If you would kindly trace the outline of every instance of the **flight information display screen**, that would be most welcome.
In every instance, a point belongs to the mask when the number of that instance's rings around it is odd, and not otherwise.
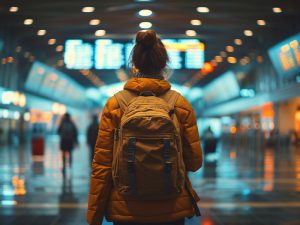
[[[277,72],[282,76],[292,76],[300,72],[300,33],[280,43],[269,49],[269,55],[274,66]]]
[[[74,40],[67,40],[65,44],[64,61],[68,69],[92,69],[92,68],[101,70],[110,69],[118,69],[128,67],[130,66],[130,56],[134,45],[133,41],[127,42],[115,41],[111,39],[98,39],[93,43],[85,42],[82,40]],[[197,39],[162,39],[162,41],[166,47],[169,58],[168,68],[176,70],[177,69],[201,69],[204,63],[205,59],[204,55],[205,49],[204,43],[201,42]]]

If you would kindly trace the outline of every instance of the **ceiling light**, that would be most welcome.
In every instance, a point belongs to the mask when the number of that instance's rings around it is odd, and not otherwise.
[[[95,32],[95,36],[104,36],[106,33],[106,31],[104,30],[98,30]]]
[[[199,26],[203,23],[201,21],[197,19],[194,19],[190,21],[191,25],[198,26]]]
[[[234,52],[234,47],[232,46],[226,46],[226,51],[229,52]]]
[[[95,11],[95,7],[83,7],[82,10],[83,13],[91,13]]]
[[[46,34],[46,30],[38,30],[37,35],[40,36],[44,36]]]
[[[207,7],[197,7],[196,10],[200,13],[206,13],[210,12],[209,8]]]
[[[273,10],[274,13],[281,13],[282,11],[283,10],[279,7],[274,7]]]
[[[265,26],[266,25],[266,21],[264,20],[257,20],[257,24],[260,26]]]
[[[253,36],[253,32],[250,30],[244,30],[244,35],[247,36]]]
[[[227,60],[229,63],[234,64],[237,62],[236,58],[234,57],[228,57]]]
[[[146,17],[152,15],[152,11],[147,9],[142,9],[144,10],[140,10],[138,14],[141,16]]]
[[[20,9],[18,8],[19,7],[13,6],[9,8],[9,11],[14,13],[15,12],[16,12]]]
[[[32,25],[33,23],[33,19],[25,19],[24,21],[24,25]]]
[[[240,39],[234,39],[234,43],[237,45],[242,45],[242,40]]]
[[[22,51],[22,47],[21,46],[17,46],[16,48],[16,52],[19,53]]]
[[[92,19],[91,21],[90,19],[89,25],[95,26],[99,25],[101,21],[98,19]]]
[[[222,57],[226,57],[227,55],[228,54],[224,51],[221,51],[220,54]]]
[[[58,52],[62,52],[63,50],[63,45],[58,45],[56,48],[57,53]]]
[[[140,28],[144,29],[148,29],[152,27],[152,23],[148,22],[141,22],[139,25]]]
[[[56,39],[52,39],[54,38],[50,39],[49,38],[48,43],[50,45],[54,45],[56,43]]]
[[[186,30],[185,34],[187,35],[185,36],[188,36],[193,37],[191,36],[196,36],[197,34],[195,30]]]
[[[223,60],[222,56],[218,56],[220,55],[216,56],[215,57],[215,61],[219,63],[223,61]]]

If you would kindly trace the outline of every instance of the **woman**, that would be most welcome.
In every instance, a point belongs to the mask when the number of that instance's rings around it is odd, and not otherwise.
[[[103,215],[109,221],[113,221],[115,225],[122,225],[129,224],[133,225],[142,224],[151,224],[164,225],[168,224],[177,225],[183,225],[185,217],[191,217],[195,214],[196,210],[194,202],[199,201],[197,194],[191,188],[190,182],[187,179],[187,187],[177,196],[167,200],[158,200],[148,201],[138,200],[134,198],[126,197],[119,193],[112,181],[112,168],[114,137],[114,130],[119,127],[123,112],[115,96],[113,96],[107,102],[103,111],[97,140],[95,148],[95,153],[92,168],[91,182],[87,216],[87,220],[90,225],[97,225],[102,223]],[[136,36],[136,43],[132,52],[132,62],[134,67],[137,71],[134,75],[125,85],[124,89],[136,94],[152,91],[156,95],[162,95],[170,90],[170,85],[164,78],[163,73],[167,64],[168,58],[166,50],[163,44],[154,31],[149,30],[138,32]],[[186,171],[196,171],[202,166],[202,152],[196,122],[196,118],[192,108],[188,101],[184,97],[180,96],[175,103],[175,112],[180,124],[183,156]]]

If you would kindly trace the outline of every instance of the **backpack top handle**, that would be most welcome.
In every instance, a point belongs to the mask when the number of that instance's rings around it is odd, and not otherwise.
[[[151,91],[144,91],[140,93],[139,96],[146,96],[144,97],[151,96],[156,96],[155,93],[154,93]]]

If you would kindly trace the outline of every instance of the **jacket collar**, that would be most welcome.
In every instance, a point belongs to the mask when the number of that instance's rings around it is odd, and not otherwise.
[[[171,87],[168,81],[159,79],[147,78],[130,78],[132,79],[128,80],[124,87],[124,89],[138,93],[145,91],[151,91],[155,94],[159,95],[164,93],[168,91]]]

